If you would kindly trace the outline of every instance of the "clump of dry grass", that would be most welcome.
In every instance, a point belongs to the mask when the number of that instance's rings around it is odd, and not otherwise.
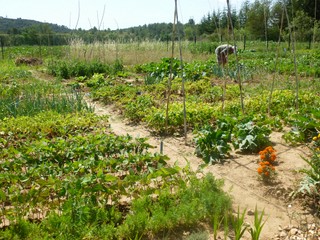
[[[118,43],[114,41],[99,42],[99,41],[90,44],[86,44],[83,40],[79,39],[74,39],[70,41],[70,47],[69,58],[75,59],[89,61],[97,60],[102,62],[111,64],[115,62],[115,60],[120,59],[124,65],[132,65],[141,64],[149,62],[156,62],[165,57],[171,57],[171,43],[156,41],[130,42],[132,43]],[[210,56],[209,55],[199,54],[198,55],[192,54],[188,47],[190,43],[186,41],[182,43],[182,48],[184,53],[184,57],[185,61],[191,61],[195,59],[207,60]],[[175,55],[178,59],[179,55],[178,50]]]

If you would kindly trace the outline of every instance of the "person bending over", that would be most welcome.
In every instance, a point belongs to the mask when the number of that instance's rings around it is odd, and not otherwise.
[[[220,66],[222,65],[224,67],[228,60],[228,55],[231,54],[235,53],[236,49],[236,47],[228,44],[224,44],[219,46],[215,49],[216,58],[217,56],[217,61]]]

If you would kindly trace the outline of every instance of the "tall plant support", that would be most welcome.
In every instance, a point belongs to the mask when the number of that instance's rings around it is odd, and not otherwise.
[[[265,30],[265,34],[266,48],[268,51],[268,27],[267,20],[268,20],[266,12],[266,6],[267,2],[265,0],[264,5],[264,18]]]
[[[240,75],[240,70],[238,56],[237,51],[235,51],[236,62],[237,68],[237,81],[239,86],[240,94],[240,101],[242,113],[244,113],[244,105],[243,92],[242,83]],[[231,12],[230,7],[229,0],[227,0],[228,17],[229,19],[232,32],[233,42],[234,40],[234,45],[236,48],[236,42],[234,33],[234,29],[232,21]]]
[[[78,2],[78,15],[75,27],[74,28],[76,31],[79,22],[80,16],[80,11],[81,13],[80,8],[80,0]]]
[[[0,38],[1,51],[2,59],[4,59],[4,39],[5,38],[1,37]]]
[[[171,56],[170,69],[170,73],[168,78],[167,87],[167,91],[166,95],[167,99],[166,104],[166,113],[165,124],[166,136],[168,133],[168,123],[169,107],[170,103],[171,87],[172,78],[173,74],[173,69],[172,71],[173,66],[174,50],[175,45],[176,29],[176,24],[177,16],[176,18],[177,12],[177,7],[175,7],[174,15],[174,19],[172,31],[172,41]]]
[[[181,39],[179,31],[179,28],[177,32],[178,15],[178,13],[177,0],[175,0],[174,22],[173,24],[172,43],[171,61],[170,68],[170,75],[168,79],[168,89],[167,96],[166,117],[166,134],[168,134],[168,121],[169,109],[171,90],[171,85],[173,73],[172,75],[172,69],[174,53],[174,44],[176,36],[177,34],[179,43],[180,67],[182,72],[183,72],[183,65],[182,50]],[[185,86],[185,82],[183,74],[182,75],[182,85],[183,105],[184,125],[184,131],[185,143],[187,140],[187,132],[186,111],[186,107]]]
[[[277,72],[277,65],[279,57],[280,45],[281,41],[281,37],[283,26],[284,12],[284,8],[282,13],[280,27],[279,33],[279,36],[277,49],[275,63],[275,67],[273,77],[272,83],[268,100],[268,114],[270,117],[271,113],[271,107],[273,92],[274,90],[275,80]]]
[[[174,53],[174,41],[176,34],[176,10],[174,13],[174,16],[172,28],[172,35],[171,39],[172,43],[171,50],[171,56],[170,69],[170,73],[168,78],[167,89],[166,97],[167,97],[166,115],[165,130],[166,128],[166,135],[168,135],[169,110],[170,100],[171,91],[172,73],[172,69]]]
[[[225,69],[223,64],[221,70],[222,70],[223,82],[222,100],[222,104],[221,108],[223,115],[225,112],[225,106],[226,92],[227,82],[227,78],[225,74]],[[227,22],[228,30],[227,43],[229,46],[230,35],[229,37],[229,32],[230,20],[228,16],[228,13],[227,16]],[[226,65],[226,71],[229,72],[228,67],[228,65]],[[227,52],[227,59],[228,57],[228,50]]]
[[[318,0],[315,0],[315,4],[314,15],[314,20],[315,18],[314,22],[313,35],[313,48],[315,48],[315,41],[316,35],[317,23],[316,18],[317,20],[317,4]]]
[[[179,47],[180,63],[180,67],[182,74],[181,73],[182,82],[182,86],[183,104],[183,108],[184,126],[184,132],[185,144],[187,144],[187,129],[186,112],[186,102],[185,85],[185,78],[183,73],[184,67],[182,53],[182,49],[181,38],[179,28],[178,29],[178,35]],[[177,2],[177,0],[175,0],[175,4],[176,20],[178,24]]]
[[[285,3],[284,1],[283,7],[284,5],[284,9],[288,23],[289,29],[290,38],[292,39],[292,48],[294,60],[295,81],[296,85],[295,94],[296,94],[295,99],[295,107],[298,111],[299,107],[299,84],[297,68],[296,53],[295,49],[296,47],[296,43],[295,32],[290,22],[289,17]]]

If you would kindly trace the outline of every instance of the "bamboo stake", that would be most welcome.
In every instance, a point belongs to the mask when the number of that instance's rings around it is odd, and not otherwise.
[[[266,48],[268,52],[268,30],[267,19],[266,8],[266,4],[267,4],[265,0],[264,3],[264,14],[265,30],[265,34]]]
[[[177,5],[176,0],[175,1],[175,6],[174,17],[172,33],[172,43],[170,69],[170,73],[168,78],[167,87],[168,87],[167,90],[166,98],[167,96],[166,107],[166,112],[165,127],[166,135],[168,135],[168,120],[170,99],[171,91],[172,74],[173,70],[172,69],[174,54],[174,49],[175,43],[174,45],[176,33],[177,8]]]
[[[75,27],[74,28],[76,31],[79,22],[80,16],[80,0],[78,2],[78,15]]]
[[[316,25],[317,10],[317,1],[319,0],[315,0],[315,4],[314,15],[314,21],[313,36],[313,48],[315,48],[315,41],[316,35],[316,31],[317,23]]]
[[[243,94],[242,83],[240,75],[240,70],[238,56],[237,51],[235,51],[236,62],[237,66],[237,81],[239,85],[240,95],[240,100],[242,113],[244,113],[244,103]],[[232,32],[233,42],[234,40],[234,45],[236,48],[236,42],[235,38],[233,25],[231,16],[231,12],[230,7],[229,0],[227,0],[228,16],[229,16],[230,24]]]
[[[172,73],[172,69],[174,53],[174,43],[177,31],[178,33],[179,48],[180,56],[180,66],[182,73],[183,71],[183,66],[182,49],[181,40],[180,36],[179,31],[176,30],[176,25],[178,22],[178,13],[177,0],[175,0],[174,22],[173,26],[172,47],[170,70],[170,75],[168,79],[168,90],[167,97],[166,118],[166,134],[168,134],[168,115],[170,100],[171,91]],[[185,143],[187,143],[187,132],[186,113],[186,104],[185,93],[185,89],[184,82],[185,84],[183,73],[182,76],[182,84],[183,104],[184,125],[184,131]]]
[[[295,91],[296,95],[295,102],[295,107],[297,111],[299,108],[299,101],[298,103],[299,97],[299,83],[297,69],[296,53],[295,49],[296,43],[295,32],[292,27],[290,23],[289,17],[285,3],[284,1],[284,9],[288,23],[289,29],[290,38],[292,39],[292,48],[294,60],[294,64],[295,78],[296,87]]]
[[[279,55],[281,39],[282,30],[283,26],[284,12],[284,8],[282,13],[281,20],[279,34],[278,45],[277,50],[275,62],[275,67],[273,77],[271,88],[268,101],[268,114],[270,117],[270,111],[272,100],[273,90],[274,92],[275,79],[277,72],[277,66]]]
[[[183,72],[184,68],[183,62],[182,51],[182,47],[180,33],[179,28],[178,31],[178,38],[179,44],[180,62],[180,66],[182,74],[182,87],[183,103],[183,107],[184,125],[184,132],[185,144],[187,144],[187,129],[186,112],[186,102],[185,85],[185,80]],[[178,19],[177,4],[177,0],[175,0],[175,5],[176,19],[177,23],[179,22]]]
[[[226,80],[227,76],[225,74],[225,69],[223,64],[221,69],[222,71],[223,81],[223,85],[222,90],[223,88],[222,97],[222,112],[224,115],[225,111],[225,102],[226,94],[227,78]],[[229,35],[229,30],[230,20],[227,14],[227,23],[228,33],[227,44],[229,45],[230,36]],[[226,65],[227,71],[228,72],[229,72],[228,65]],[[227,52],[227,59],[228,57],[228,50]]]

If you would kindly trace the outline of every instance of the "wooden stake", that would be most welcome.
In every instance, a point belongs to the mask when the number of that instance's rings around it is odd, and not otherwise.
[[[290,23],[290,22],[287,10],[285,3],[284,4],[284,8],[286,16],[288,22],[290,38],[292,39],[292,48],[294,59],[294,66],[295,76],[296,90],[295,107],[297,111],[299,108],[299,101],[298,103],[299,95],[299,83],[297,69],[296,53],[295,49],[296,43],[295,32]]]
[[[237,66],[237,81],[239,86],[240,94],[240,100],[242,113],[244,113],[244,103],[243,94],[242,83],[240,75],[240,69],[239,64],[237,51],[235,51],[236,62]],[[228,16],[229,16],[230,24],[232,32],[233,39],[234,43],[235,48],[236,46],[236,42],[235,38],[233,25],[232,20],[230,7],[229,0],[227,0]]]

